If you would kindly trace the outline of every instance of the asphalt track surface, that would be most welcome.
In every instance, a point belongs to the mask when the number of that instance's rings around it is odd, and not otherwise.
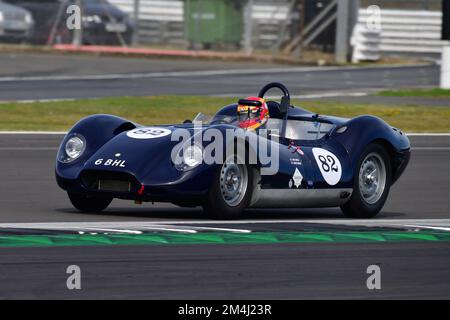
[[[88,298],[139,299],[254,299],[393,298],[450,298],[450,244],[446,242],[420,242],[416,243],[370,243],[197,245],[24,248],[0,248],[0,298],[63,299]],[[4,135],[0,137],[0,190],[1,194],[0,223],[42,223],[59,222],[65,225],[88,223],[114,223],[118,226],[132,223],[198,225],[234,228],[275,230],[298,229],[312,223],[317,227],[333,224],[340,231],[358,222],[345,220],[338,209],[271,210],[250,211],[244,220],[233,224],[218,222],[214,224],[205,221],[200,209],[182,209],[169,205],[146,205],[139,207],[129,202],[115,201],[110,209],[100,215],[79,214],[72,209],[64,193],[56,187],[53,174],[54,158],[61,135]],[[442,229],[450,229],[450,183],[450,136],[415,137],[411,137],[413,153],[410,165],[402,178],[392,189],[388,202],[380,216],[371,223],[376,224],[419,225],[440,224]],[[82,270],[82,291],[66,290],[66,267],[72,264],[78,264]],[[382,272],[382,290],[370,291],[366,288],[367,266],[380,264]]]
[[[408,87],[437,87],[439,77],[439,67],[434,65],[422,65],[397,67],[391,66],[379,66],[371,68],[349,67],[299,67],[286,65],[208,61],[117,58],[111,58],[87,56],[8,55],[2,54],[0,60],[0,101],[49,99],[87,98],[118,96],[187,95],[206,95],[245,96],[257,93],[262,86],[270,82],[277,81],[282,82],[290,88],[292,95],[299,96],[311,94],[336,93],[340,95],[371,92],[384,89]]]
[[[421,243],[391,244],[356,244],[246,245],[172,246],[95,247],[23,248],[1,249],[0,298],[49,299],[61,298],[68,299],[196,299],[361,299],[450,298],[450,247],[448,243],[426,244]],[[82,289],[69,291],[66,287],[66,267],[75,263],[81,267]],[[380,265],[382,270],[381,291],[371,291],[366,288],[367,267],[374,264]]]

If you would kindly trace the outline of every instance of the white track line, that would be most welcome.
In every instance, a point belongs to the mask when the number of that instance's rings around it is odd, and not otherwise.
[[[415,225],[405,225],[406,227],[410,227],[424,229],[440,230],[443,231],[450,231],[450,227],[445,227],[431,226]]]
[[[134,230],[118,229],[99,228],[85,228],[82,230],[99,231],[107,232],[120,233],[137,234],[142,234],[143,232],[138,230]]]
[[[0,147],[0,151],[57,151],[58,149],[59,148],[51,147]]]
[[[182,227],[189,228],[191,224],[195,226],[202,225],[233,225],[282,224],[303,223],[347,225],[367,225],[371,226],[394,225],[424,225],[450,227],[450,219],[365,219],[361,220],[339,219],[282,219],[260,220],[236,220],[232,221],[226,220],[222,221],[214,220],[196,220],[174,221],[155,221],[151,222],[145,221],[113,222],[65,222],[21,223],[4,223],[0,224],[0,228],[42,229],[83,229],[87,228],[104,229],[136,229],[154,228],[171,229],[159,226],[182,225],[187,225]],[[196,230],[185,229],[191,232]],[[172,230],[181,230],[175,228]]]
[[[16,100],[2,100],[1,99],[0,104],[15,103],[27,104],[34,103],[56,102],[61,102],[74,101],[77,99],[73,98],[64,98],[60,99],[36,99]]]
[[[371,93],[367,92],[339,92],[331,91],[333,92],[314,93],[302,95],[291,95],[291,99],[318,99],[322,98],[343,97],[362,97],[367,96]],[[242,94],[214,94],[209,96],[216,97],[223,97],[227,98],[238,97],[248,95],[244,93],[240,93]],[[279,97],[273,96],[268,96],[267,99],[275,99]]]
[[[414,147],[413,146],[412,151],[446,151],[450,150],[450,147]]]
[[[328,93],[307,94],[305,95],[294,95],[290,97],[293,99],[317,99],[321,98],[342,97],[362,97],[367,96],[370,94],[366,92],[351,92],[347,93],[343,92],[344,93],[334,92],[330,92]]]
[[[167,227],[155,225],[153,226],[149,226],[137,227],[138,229],[143,230],[150,230],[167,231],[176,232],[187,233],[191,233],[193,234],[198,232],[196,230],[188,229],[183,229],[175,227],[171,228],[172,227]]]
[[[57,131],[0,131],[0,135],[63,135],[67,134],[67,132]]]
[[[236,233],[249,233],[253,232],[251,230],[243,229],[236,229],[224,228],[206,227],[202,227],[194,226],[196,227],[189,226],[189,228],[194,230],[215,231],[220,231]],[[158,226],[161,226],[175,228],[179,228],[178,226],[168,225],[162,225],[158,223]],[[184,227],[188,227],[186,226],[181,226]]]

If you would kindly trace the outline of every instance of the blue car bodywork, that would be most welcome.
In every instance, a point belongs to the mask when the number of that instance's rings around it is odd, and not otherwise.
[[[287,117],[280,112],[280,103],[269,102],[270,115],[275,127],[284,125],[284,133],[277,141],[279,153],[279,170],[273,175],[259,175],[261,166],[255,165],[251,197],[247,207],[331,207],[344,205],[350,198],[354,190],[355,177],[358,173],[361,157],[367,145],[374,144],[382,146],[389,156],[390,174],[389,180],[391,184],[399,178],[407,166],[410,156],[410,144],[406,135],[377,117],[367,115],[349,119],[318,115],[303,109],[290,106]],[[94,115],[80,121],[71,129],[62,142],[58,157],[63,153],[65,144],[71,136],[80,135],[86,139],[86,149],[78,159],[67,164],[56,159],[56,180],[61,188],[72,193],[140,201],[168,202],[187,207],[201,205],[212,185],[220,165],[216,164],[210,165],[203,163],[191,170],[183,171],[178,170],[171,159],[171,152],[178,141],[171,141],[170,134],[153,139],[138,139],[130,138],[129,133],[144,127],[125,119],[109,115]],[[234,124],[212,121],[209,125],[201,127],[203,131],[213,128],[224,132],[228,129],[238,129]],[[115,181],[127,181],[129,189],[102,188],[99,184],[102,180]],[[195,126],[191,123],[151,127],[169,132],[182,128],[193,132]],[[237,104],[223,107],[216,115],[227,115],[231,117],[236,113]],[[335,170],[334,175],[328,174],[326,170]],[[209,143],[203,141],[204,147]]]

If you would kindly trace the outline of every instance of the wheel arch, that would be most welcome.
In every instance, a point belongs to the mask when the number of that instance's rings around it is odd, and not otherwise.
[[[93,155],[100,148],[114,137],[122,132],[130,130],[139,126],[130,121],[119,117],[108,115],[100,114],[86,117],[77,122],[70,130],[62,140],[58,151],[58,155],[62,152],[66,142],[69,138],[75,134],[82,135],[86,141],[86,148],[83,154],[75,161],[67,164],[56,161],[56,172],[57,176],[67,179],[73,179],[78,177],[79,171],[83,168],[83,163]]]
[[[391,172],[391,181],[393,181],[396,175],[396,166],[395,164],[396,150],[392,143],[386,139],[382,138],[378,138],[370,142],[370,144],[375,144],[379,145],[384,148],[387,152],[389,157]]]
[[[110,115],[98,114],[100,115],[93,115],[82,119],[76,123],[65,137],[75,133],[83,135],[86,138],[89,151],[95,151],[118,134],[139,127],[136,124],[126,119]]]
[[[343,145],[350,157],[352,166],[355,167],[361,155],[369,143],[375,143],[379,144],[385,148],[390,156],[393,179],[393,183],[400,176],[407,162],[398,161],[399,155],[410,150],[410,142],[406,135],[399,130],[392,127],[380,118],[366,115],[354,118],[350,120],[345,124],[346,130],[342,133],[333,133],[331,137]]]
[[[88,137],[92,135],[99,136],[103,136],[111,138],[116,135],[124,131],[130,130],[138,127],[138,125],[126,119],[119,117],[110,115],[102,114],[98,114],[83,118],[75,124],[69,132],[70,133],[76,132],[84,135]]]

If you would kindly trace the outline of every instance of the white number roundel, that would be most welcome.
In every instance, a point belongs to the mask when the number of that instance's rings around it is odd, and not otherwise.
[[[324,149],[320,148],[313,148],[312,151],[318,166],[322,175],[324,179],[329,185],[333,186],[337,184],[340,180],[342,175],[342,167],[340,162],[338,158],[332,153]]]
[[[170,135],[171,134],[171,130],[163,128],[157,127],[145,127],[143,128],[138,128],[127,132],[127,136],[131,138],[138,139],[152,139],[159,138]]]

